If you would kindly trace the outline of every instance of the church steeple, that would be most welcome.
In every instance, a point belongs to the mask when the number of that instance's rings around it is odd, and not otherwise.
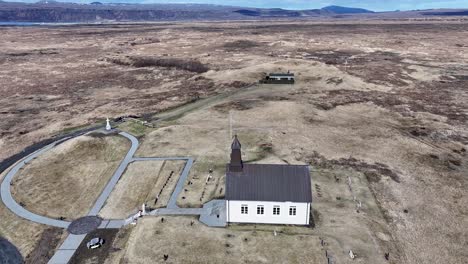
[[[231,145],[231,158],[229,166],[229,170],[232,172],[242,172],[243,168],[243,163],[241,155],[241,144],[238,139],[236,134]]]

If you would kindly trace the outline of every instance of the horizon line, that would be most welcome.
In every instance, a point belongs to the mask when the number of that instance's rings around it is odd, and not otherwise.
[[[322,7],[314,8],[295,8],[273,7],[264,7],[236,5],[220,4],[213,3],[191,2],[178,2],[174,3],[168,2],[164,2],[152,3],[143,1],[137,2],[132,3],[132,2],[106,0],[100,1],[101,0],[92,1],[94,0],[79,2],[71,0],[58,1],[54,0],[38,0],[40,1],[28,0],[24,1],[20,0],[16,0],[8,1],[0,0],[0,3],[13,3],[36,4],[41,2],[62,3],[67,4],[89,5],[96,2],[104,4],[131,5],[204,5],[211,6],[230,7],[241,8],[264,9],[277,9],[297,11],[315,10],[319,10],[328,7],[338,7],[349,8],[362,9],[373,12],[378,13],[393,12],[416,11],[430,10],[445,9],[451,10],[464,9],[468,9],[468,7],[437,7],[427,8],[405,9],[381,10],[377,10],[354,6],[336,5],[327,5]]]

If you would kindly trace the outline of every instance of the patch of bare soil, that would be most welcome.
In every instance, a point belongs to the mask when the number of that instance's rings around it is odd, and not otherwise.
[[[361,78],[370,83],[398,86],[406,86],[409,82],[413,80],[408,74],[411,74],[414,70],[408,68],[410,65],[403,62],[403,57],[398,54],[393,52],[377,51],[367,53],[359,51],[333,50],[325,50],[313,51],[301,49],[297,51],[305,54],[305,58],[317,60],[323,62],[328,65],[335,65],[348,73]],[[331,79],[330,82],[335,83],[338,81]]]
[[[120,229],[98,229],[88,234],[87,234],[83,241],[78,248],[69,263],[71,264],[96,263],[104,263],[110,253],[121,249],[113,247],[113,243]],[[94,249],[88,249],[85,243],[96,237],[102,238],[104,240],[104,244],[100,248]]]
[[[32,252],[26,256],[25,263],[29,264],[44,263],[44,264],[48,262],[55,252],[56,249],[61,241],[61,238],[65,230],[58,228],[50,227],[43,231],[41,236],[36,246]]]
[[[104,263],[108,264],[121,263],[126,263],[127,260],[124,257],[126,246],[131,233],[132,228],[123,228],[119,229],[117,234],[112,244],[111,249]]]
[[[369,182],[379,182],[383,176],[388,177],[394,181],[400,184],[400,179],[398,173],[389,168],[387,165],[379,163],[369,164],[363,161],[358,160],[354,158],[343,158],[336,160],[328,160],[323,156],[316,152],[304,156],[300,153],[295,153],[295,158],[299,160],[303,160],[308,163],[314,166],[321,168],[331,169],[335,166],[346,167],[352,168],[363,173],[366,177]]]
[[[466,97],[463,87],[467,86],[468,82],[459,80],[446,83],[435,81],[428,83],[419,83],[413,88],[407,88],[395,89],[390,93],[386,92],[370,91],[341,90],[339,89],[325,92],[325,95],[311,100],[320,108],[326,110],[332,109],[337,106],[358,103],[372,102],[377,105],[400,113],[405,116],[411,116],[415,112],[427,112],[435,115],[446,116],[449,123],[459,124],[468,122],[468,113],[465,111],[466,107],[465,101],[460,99]]]
[[[302,48],[298,48],[297,52],[304,53],[305,56],[310,59],[314,59],[319,60],[327,64],[332,65],[337,65],[344,64],[351,58],[363,54],[363,52],[359,50],[311,50]]]
[[[262,103],[260,100],[246,100],[242,101],[232,101],[221,104],[214,106],[214,109],[218,111],[223,112],[225,113],[230,111],[231,110],[235,110],[239,111],[246,110],[250,109]]]

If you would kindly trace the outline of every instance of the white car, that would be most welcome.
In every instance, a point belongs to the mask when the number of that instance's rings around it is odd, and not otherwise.
[[[94,249],[98,248],[102,246],[104,242],[105,241],[101,238],[96,237],[96,238],[91,239],[87,244],[88,249]]]

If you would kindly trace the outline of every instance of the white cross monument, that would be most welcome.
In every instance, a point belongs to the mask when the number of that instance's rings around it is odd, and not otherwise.
[[[106,123],[106,130],[109,131],[112,129],[111,127],[109,118],[107,118]]]

